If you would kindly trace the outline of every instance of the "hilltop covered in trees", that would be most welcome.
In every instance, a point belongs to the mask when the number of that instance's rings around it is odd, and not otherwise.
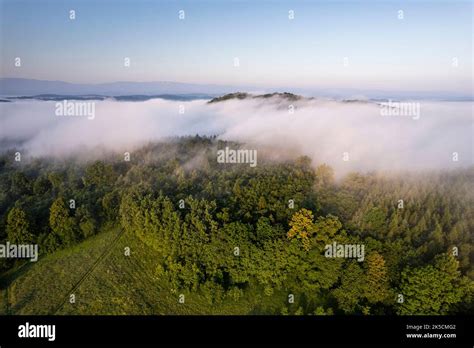
[[[211,99],[208,103],[216,103],[230,100],[255,99],[266,99],[275,97],[280,98],[284,100],[290,101],[296,101],[304,99],[304,97],[292,93],[284,92],[282,93],[278,92],[270,93],[259,95],[254,95],[249,93],[243,92],[234,92],[236,93],[231,93]],[[314,99],[312,98],[306,98],[309,99]]]
[[[180,290],[201,292],[209,297],[209,305],[225,300],[238,302],[248,291],[261,291],[278,302],[279,314],[447,314],[472,312],[473,280],[474,274],[471,267],[474,195],[472,188],[474,173],[471,169],[450,172],[387,177],[382,175],[353,173],[336,182],[331,168],[325,165],[314,166],[306,156],[290,162],[272,162],[260,157],[256,168],[243,164],[219,164],[216,160],[216,151],[230,144],[211,138],[197,136],[147,145],[130,154],[130,161],[124,161],[123,154],[110,154],[101,161],[85,162],[74,159],[25,159],[18,164],[12,152],[0,156],[0,243],[38,243],[42,254],[51,254],[74,245],[106,229],[118,227],[133,234],[153,249],[159,261],[155,276],[164,281],[171,293],[179,294]],[[334,243],[365,245],[365,258],[362,263],[353,258],[325,258],[325,246]],[[20,263],[0,258],[1,273],[14,268]],[[277,300],[276,293],[285,295],[286,301]]]

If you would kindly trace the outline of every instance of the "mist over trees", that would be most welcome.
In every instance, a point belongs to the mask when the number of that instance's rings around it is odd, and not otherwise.
[[[243,164],[221,164],[216,162],[216,151],[227,146],[241,146],[211,137],[195,136],[148,144],[130,154],[130,162],[120,153],[110,153],[100,161],[84,162],[72,156],[66,159],[37,158],[14,162],[14,150],[0,156],[0,242],[38,243],[41,256],[67,248],[112,227],[119,226],[153,248],[159,263],[155,275],[165,281],[170,292],[195,291],[204,294],[211,304],[230,300],[237,301],[248,291],[261,291],[267,296],[283,295],[289,299],[279,305],[279,311],[267,314],[448,314],[473,312],[472,232],[474,228],[474,193],[472,189],[473,169],[418,174],[392,175],[351,173],[336,181],[332,168],[324,164],[315,166],[308,157],[276,162],[260,156],[256,168]],[[353,258],[330,258],[325,256],[325,246],[333,243],[365,246],[365,259],[361,262]],[[20,262],[0,258],[1,273],[13,268]]]

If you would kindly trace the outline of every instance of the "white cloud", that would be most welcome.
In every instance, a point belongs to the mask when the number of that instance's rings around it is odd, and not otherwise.
[[[316,100],[295,102],[296,109],[293,114],[288,112],[288,105],[292,103],[278,98],[266,99],[234,100],[212,104],[202,100],[185,102],[156,99],[143,102],[119,102],[111,100],[96,101],[94,121],[83,117],[59,117],[55,115],[55,102],[35,101],[22,101],[0,104],[0,141],[23,140],[27,151],[33,156],[52,155],[63,155],[100,146],[119,151],[126,151],[146,142],[173,135],[219,134],[222,139],[241,141],[262,151],[268,150],[274,157],[283,159],[302,154],[310,156],[315,164],[324,162],[333,166],[339,175],[352,170],[384,170],[446,168],[473,164],[473,135],[472,102],[421,102],[421,114],[418,120],[405,116],[381,116],[380,107],[373,103],[347,103],[325,100]],[[452,152],[459,152],[459,163],[452,162]],[[343,152],[349,152],[349,161],[343,161]],[[179,105],[184,105],[184,114],[179,113]]]

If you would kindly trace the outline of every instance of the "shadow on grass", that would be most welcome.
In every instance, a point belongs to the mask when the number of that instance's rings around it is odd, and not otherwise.
[[[13,268],[4,273],[0,276],[0,289],[4,289],[8,287],[11,283],[19,277],[26,273],[36,262],[25,261],[20,264],[21,265],[16,266]]]

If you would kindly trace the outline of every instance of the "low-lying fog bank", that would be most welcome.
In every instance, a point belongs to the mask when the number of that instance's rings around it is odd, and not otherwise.
[[[264,151],[276,159],[286,159],[304,154],[312,158],[314,164],[326,163],[334,167],[338,176],[351,171],[441,169],[457,168],[473,165],[473,133],[472,102],[407,101],[405,105],[389,104],[361,101],[337,101],[314,99],[297,99],[281,96],[267,98],[254,98],[232,99],[211,103],[205,100],[179,101],[156,99],[140,102],[117,101],[111,100],[66,102],[27,100],[0,104],[0,142],[3,151],[19,144],[30,156],[63,156],[79,152],[94,152],[96,147],[116,151],[131,151],[142,144],[172,136],[217,134],[221,139],[243,142],[247,148]],[[84,102],[93,104],[76,105]]]

